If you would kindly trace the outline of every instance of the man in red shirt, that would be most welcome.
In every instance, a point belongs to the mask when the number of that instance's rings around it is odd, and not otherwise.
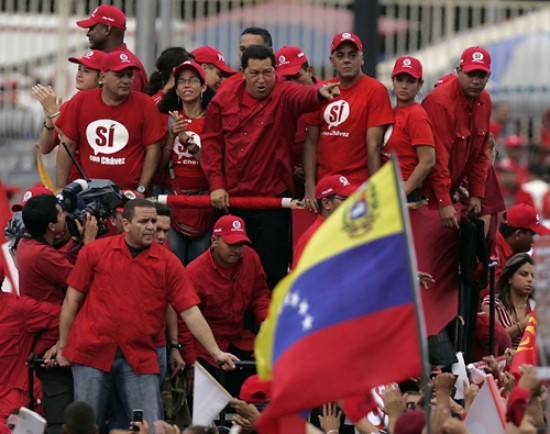
[[[209,325],[221,349],[236,354],[242,359],[252,359],[255,335],[245,328],[245,312],[251,311],[259,325],[266,318],[271,297],[264,272],[258,255],[253,249],[245,244],[251,242],[247,236],[244,222],[241,218],[228,214],[220,218],[214,225],[210,249],[189,264],[187,270],[200,300],[199,307]],[[194,344],[191,349],[184,348],[186,363],[192,365],[198,358],[203,360],[214,369],[219,367],[201,344],[194,340]],[[187,328],[182,325],[181,329],[183,333],[188,333]],[[231,392],[239,392],[237,388]]]
[[[89,38],[89,48],[99,50],[108,53],[116,51],[126,54],[137,66],[135,77],[133,84],[133,89],[139,92],[143,92],[148,81],[148,75],[144,67],[138,57],[128,49],[124,41],[124,35],[126,28],[126,17],[124,13],[114,5],[100,5],[94,11],[88,19],[82,20],[76,23],[79,27],[88,29],[86,36]]]
[[[17,250],[17,258],[20,294],[40,301],[44,301],[58,306],[62,305],[67,287],[66,280],[73,266],[66,256],[54,248],[54,243],[64,238],[66,228],[65,213],[53,194],[38,194],[25,201],[22,211],[22,219],[30,238],[24,237],[20,240]],[[41,383],[44,396],[44,410],[48,425],[48,430],[54,433],[61,433],[64,408],[73,401],[72,375],[69,370],[56,367],[49,369],[38,367],[36,371]],[[57,329],[52,332],[42,334],[33,347],[33,352],[50,360],[49,349],[56,344],[58,336]],[[93,218],[96,231],[90,230],[83,237],[84,243],[92,242],[97,232],[96,218],[88,217],[91,226]]]
[[[270,49],[261,45],[255,45],[246,49],[242,58],[243,81],[233,83],[220,89],[207,108],[202,135],[202,155],[201,164],[209,182],[212,206],[227,212],[230,205],[230,195],[247,196],[282,197],[294,193],[292,147],[298,119],[301,114],[319,108],[327,100],[338,94],[338,83],[332,83],[321,86],[303,86],[275,77],[275,57]],[[259,254],[271,289],[286,274],[290,260],[289,238],[290,228],[290,213],[286,210],[233,210],[233,213],[243,218],[247,225],[250,238],[255,249]]]
[[[101,81],[104,87],[79,93],[73,97],[56,121],[56,126],[62,133],[65,142],[74,154],[78,147],[83,170],[89,178],[110,179],[119,185],[121,189],[134,190],[143,196],[150,185],[160,157],[160,142],[166,131],[165,123],[155,104],[149,96],[131,90],[134,72],[139,66],[125,54],[117,51],[109,53],[102,61]],[[56,171],[57,187],[61,188],[66,185],[71,162],[58,159]]]
[[[353,186],[345,176],[337,174],[323,177],[318,183],[316,187],[315,194],[319,211],[317,218],[314,222],[302,235],[294,247],[292,268],[295,269],[297,266],[304,249],[311,238],[324,221],[339,207],[341,203],[355,191],[357,187]]]
[[[2,357],[0,357],[0,424],[4,424],[11,413],[22,406],[28,406],[30,400],[28,378],[28,370],[25,364],[37,334],[44,331],[55,332],[59,322],[59,315],[60,307],[51,303],[39,302],[29,297],[18,297],[17,295],[0,291],[0,348],[2,348]]]
[[[220,350],[209,327],[197,306],[199,300],[183,266],[176,256],[155,241],[157,214],[153,203],[144,199],[133,199],[125,205],[123,216],[124,234],[98,240],[82,248],[74,268],[67,280],[68,288],[61,315],[57,359],[60,366],[68,366],[72,361],[75,389],[75,399],[87,402],[96,410],[98,428],[104,425],[110,392],[114,390],[120,398],[129,422],[133,409],[144,409],[144,419],[150,424],[162,416],[158,376],[159,368],[155,338],[163,329],[168,302],[183,319],[193,334],[208,350],[213,359],[224,369],[233,369],[236,357]]]
[[[237,73],[227,65],[221,52],[210,46],[204,46],[198,48],[191,52],[195,59],[195,62],[199,64],[203,68],[205,75],[205,80],[206,84],[215,90],[217,90],[225,79]]]
[[[377,80],[362,73],[361,67],[364,63],[362,43],[358,36],[347,31],[334,37],[330,49],[330,60],[338,76],[328,82],[339,82],[341,86],[341,95],[327,104],[319,111],[306,116],[307,129],[307,138],[304,144],[303,160],[305,175],[305,204],[312,210],[316,209],[314,192],[317,180],[328,175],[341,174],[347,177],[352,184],[360,185],[381,166],[381,151],[385,132],[388,125],[392,124],[394,119],[388,93],[384,85]]]

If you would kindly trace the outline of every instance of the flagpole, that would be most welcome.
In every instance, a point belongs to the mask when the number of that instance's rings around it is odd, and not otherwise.
[[[413,284],[413,296],[416,315],[417,330],[419,335],[419,347],[422,363],[422,382],[424,394],[424,407],[425,412],[427,433],[431,434],[430,417],[430,399],[429,374],[430,370],[428,346],[426,337],[427,333],[421,299],[419,291],[419,285],[418,270],[411,229],[405,193],[401,186],[402,180],[397,157],[395,153],[391,153],[391,159],[393,166],[393,172],[399,196],[399,207],[404,227],[404,231],[406,239],[409,274],[409,278]]]

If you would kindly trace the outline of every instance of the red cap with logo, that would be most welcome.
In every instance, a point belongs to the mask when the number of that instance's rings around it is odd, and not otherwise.
[[[358,188],[352,185],[346,177],[342,175],[337,174],[335,175],[331,175],[321,178],[317,184],[315,191],[315,197],[317,200],[333,195],[339,195],[345,197],[350,196]]]
[[[177,80],[177,78],[180,72],[186,69],[190,69],[196,72],[203,84],[205,81],[205,73],[202,67],[196,62],[189,60],[184,62],[183,62],[179,65],[177,67],[173,68],[173,74],[175,79]]]
[[[550,234],[550,229],[540,224],[539,216],[534,208],[526,204],[520,203],[509,208],[506,212],[506,216],[505,223],[509,226],[520,229],[528,229],[540,235],[546,235]]]
[[[80,58],[73,57],[67,58],[70,62],[83,65],[89,68],[96,70],[101,70],[101,65],[103,60],[108,54],[104,52],[99,50],[89,50]]]
[[[33,187],[26,191],[21,202],[12,206],[11,209],[14,212],[21,211],[26,203],[33,197],[41,195],[55,195],[52,191],[45,187],[40,185]]]
[[[392,78],[401,73],[406,73],[414,78],[418,79],[422,78],[423,72],[422,64],[417,58],[410,56],[402,56],[396,60],[392,74]]]
[[[308,60],[303,51],[299,47],[291,46],[284,46],[275,53],[276,62],[276,73],[279,77],[290,76],[296,76],[302,67]]]
[[[90,28],[98,24],[110,25],[118,29],[126,30],[126,16],[120,9],[112,5],[99,5],[94,11],[88,19],[77,21],[77,25],[82,28]]]
[[[230,76],[235,74],[236,72],[227,65],[225,61],[224,57],[221,52],[214,48],[209,46],[203,46],[198,48],[191,52],[195,59],[198,64],[212,64],[221,70],[225,76]]]
[[[337,49],[339,45],[345,42],[350,42],[354,44],[359,51],[363,52],[363,46],[361,41],[359,37],[352,33],[348,32],[344,32],[336,35],[333,39],[331,44],[330,51],[331,55]]]
[[[466,73],[476,70],[482,70],[487,72],[491,72],[491,57],[488,51],[481,47],[475,46],[477,47],[471,47],[465,50],[461,56],[460,65]]]
[[[221,217],[215,224],[213,230],[213,236],[219,236],[228,244],[235,244],[241,242],[251,242],[247,236],[244,221],[239,217],[229,214]]]
[[[101,66],[101,71],[105,72],[108,71],[120,71],[129,68],[139,69],[139,66],[127,53],[118,51],[114,51],[109,53],[102,59]]]
[[[521,148],[525,145],[523,140],[519,135],[513,134],[506,137],[504,144],[505,147],[517,148]]]

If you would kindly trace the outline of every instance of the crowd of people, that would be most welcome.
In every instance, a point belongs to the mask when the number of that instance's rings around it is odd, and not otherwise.
[[[335,35],[328,50],[335,77],[321,82],[300,47],[285,46],[276,51],[269,31],[255,26],[243,30],[240,40],[240,72],[232,70],[214,47],[200,47],[190,53],[181,46],[164,49],[149,80],[140,61],[124,44],[126,17],[116,6],[102,5],[77,25],[87,30],[90,52],[67,60],[78,65],[75,96],[61,105],[52,88],[38,85],[31,90],[46,115],[38,145],[42,153],[56,152],[55,192],[38,185],[25,193],[5,231],[14,263],[19,271],[19,294],[0,293],[0,340],[4,344],[0,360],[0,423],[7,422],[39,395],[49,434],[128,429],[142,433],[180,433],[184,426],[166,424],[166,379],[183,380],[186,395],[192,395],[193,364],[198,361],[233,394],[234,423],[244,432],[252,432],[260,412],[242,388],[252,373],[236,368],[241,360],[253,361],[254,336],[268,312],[272,289],[299,263],[301,252],[320,225],[365,181],[395,154],[409,210],[432,366],[444,369],[432,383],[433,398],[417,393],[413,402],[395,386],[386,387],[383,410],[389,421],[376,427],[364,413],[355,426],[361,432],[413,433],[426,428],[425,406],[432,405],[432,433],[466,433],[463,421],[478,390],[473,384],[462,402],[451,399],[456,378],[447,372],[456,359],[449,331],[459,311],[462,223],[468,220],[480,220],[483,250],[498,261],[496,273],[497,350],[487,347],[488,322],[484,319],[491,303],[482,277],[473,302],[478,324],[476,357],[485,357],[488,371],[505,388],[501,398],[507,402],[508,432],[533,432],[543,428],[546,393],[530,367],[522,366],[517,385],[507,371],[535,310],[533,236],[550,234],[537,213],[550,216],[550,191],[538,164],[525,165],[528,155],[500,105],[492,121],[493,106],[485,87],[491,75],[491,54],[482,47],[466,47],[453,74],[445,75],[420,103],[419,92],[424,86],[422,61],[410,55],[397,58],[392,74],[393,108],[388,90],[379,81],[362,73],[363,43],[354,33],[346,32]],[[67,212],[57,194],[84,174],[89,179],[112,179],[125,194],[107,218],[90,210],[72,221],[77,230],[67,230]],[[317,218],[292,247],[291,210],[248,206],[246,198],[278,198],[295,197]],[[326,434],[349,432],[340,409],[329,402],[312,421]],[[209,207],[169,207],[149,199],[159,195],[207,196]],[[182,434],[221,432],[223,428],[190,426]],[[40,386],[30,390],[26,361],[33,366]],[[270,400],[266,385],[258,381],[263,406]],[[143,422],[131,420],[135,408],[143,411]],[[503,368],[493,357],[507,355]],[[503,146],[506,156],[496,155]]]

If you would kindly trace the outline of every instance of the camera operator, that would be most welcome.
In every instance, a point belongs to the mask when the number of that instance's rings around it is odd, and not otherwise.
[[[66,279],[74,266],[62,252],[53,248],[56,241],[64,238],[66,234],[66,214],[54,195],[42,194],[30,198],[21,209],[23,222],[30,237],[20,239],[17,253],[20,294],[31,298],[61,306],[67,289]],[[73,399],[73,385],[71,371],[56,366],[54,355],[59,332],[53,332],[41,335],[34,345],[33,353],[44,356],[46,366],[37,368],[36,372],[42,384],[45,416],[48,421],[48,430],[50,434],[60,434],[64,409]],[[88,214],[84,223],[82,239],[84,245],[94,240],[97,232],[97,220]]]

